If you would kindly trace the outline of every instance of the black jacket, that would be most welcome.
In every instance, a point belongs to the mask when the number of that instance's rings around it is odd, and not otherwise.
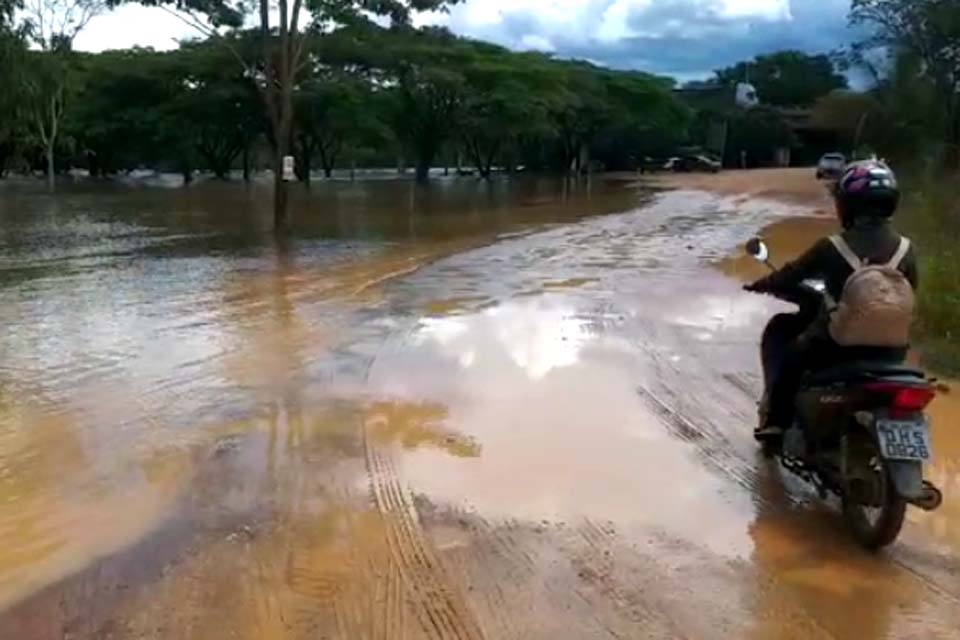
[[[834,300],[839,300],[846,282],[854,271],[828,238],[823,238],[804,254],[768,276],[757,281],[752,287],[755,291],[768,293],[789,292],[806,279],[821,279],[825,282],[828,292]],[[885,264],[891,260],[899,247],[901,237],[887,221],[867,218],[860,221],[842,234],[845,241],[860,258],[872,264]],[[912,245],[910,250],[899,267],[916,291],[919,284],[916,254]]]

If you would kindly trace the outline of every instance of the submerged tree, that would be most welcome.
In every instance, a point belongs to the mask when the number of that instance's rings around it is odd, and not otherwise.
[[[291,153],[295,112],[295,95],[297,82],[310,65],[307,44],[310,37],[321,35],[355,20],[365,12],[388,17],[394,25],[408,24],[413,12],[443,9],[459,0],[259,0],[251,3],[247,0],[139,0],[142,4],[169,7],[208,36],[219,39],[233,54],[247,75],[257,86],[262,97],[269,126],[268,137],[273,151],[272,166],[274,174],[274,221],[276,229],[283,229],[288,223],[288,205],[287,186],[283,178],[283,159]],[[258,17],[256,56],[246,55],[220,32],[223,27],[239,28],[251,11]],[[110,0],[117,5],[125,0]]]
[[[6,0],[0,0],[0,85],[3,89],[0,93],[0,113],[4,114],[0,121],[0,178],[4,177],[11,159],[19,150],[24,140],[25,123],[23,106],[27,48],[25,33],[22,28],[15,28],[12,23],[14,14],[20,4]]]
[[[40,52],[30,56],[29,71],[23,74],[25,108],[34,131],[44,150],[49,189],[55,191],[55,157],[57,144],[61,134],[66,105],[73,87],[74,73],[73,41],[91,20],[106,9],[106,2],[99,0],[30,0],[24,9],[26,18],[25,31],[34,44],[39,47]]]

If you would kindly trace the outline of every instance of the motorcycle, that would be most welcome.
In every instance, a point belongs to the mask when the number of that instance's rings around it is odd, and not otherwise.
[[[796,398],[796,421],[780,437],[760,441],[765,457],[778,459],[784,468],[815,487],[823,500],[832,494],[841,500],[844,521],[860,544],[871,550],[878,550],[893,543],[900,533],[908,504],[929,512],[938,509],[944,500],[941,491],[923,477],[923,463],[931,459],[932,451],[929,422],[924,412],[937,393],[935,382],[920,371],[897,362],[867,360],[848,362],[830,369],[807,374]],[[796,291],[776,296],[799,307],[801,316],[813,317],[820,313],[827,299],[823,282],[806,281]],[[768,249],[761,239],[756,238],[747,243],[747,253],[773,270]]]

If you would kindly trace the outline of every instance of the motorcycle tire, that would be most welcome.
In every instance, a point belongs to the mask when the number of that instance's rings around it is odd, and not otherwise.
[[[853,486],[849,484],[842,497],[844,519],[857,541],[868,550],[877,551],[893,543],[898,537],[904,523],[907,501],[897,493],[885,461],[881,457],[873,439],[866,437],[861,438],[860,446],[869,448],[878,468],[874,470],[880,483],[881,489],[877,505],[870,507],[864,504],[861,497],[857,496]],[[880,510],[874,523],[867,515],[864,508],[874,508]]]

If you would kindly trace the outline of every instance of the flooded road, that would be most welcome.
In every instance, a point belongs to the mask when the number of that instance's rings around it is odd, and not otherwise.
[[[618,182],[573,187],[547,182],[483,188],[451,182],[425,193],[403,183],[331,186],[300,198],[295,238],[280,248],[264,238],[261,194],[212,185],[193,191],[78,192],[58,202],[27,195],[1,195],[0,318],[5,329],[0,342],[0,638],[839,638],[960,638],[960,437],[949,431],[960,401],[949,393],[933,408],[938,456],[929,474],[948,494],[942,511],[912,514],[901,543],[884,556],[867,555],[846,538],[835,508],[761,460],[750,437],[759,385],[756,345],[762,325],[779,303],[741,293],[738,282],[756,267],[731,257],[744,239],[764,227],[777,256],[796,251],[831,224],[801,206],[683,191],[650,194]]]

